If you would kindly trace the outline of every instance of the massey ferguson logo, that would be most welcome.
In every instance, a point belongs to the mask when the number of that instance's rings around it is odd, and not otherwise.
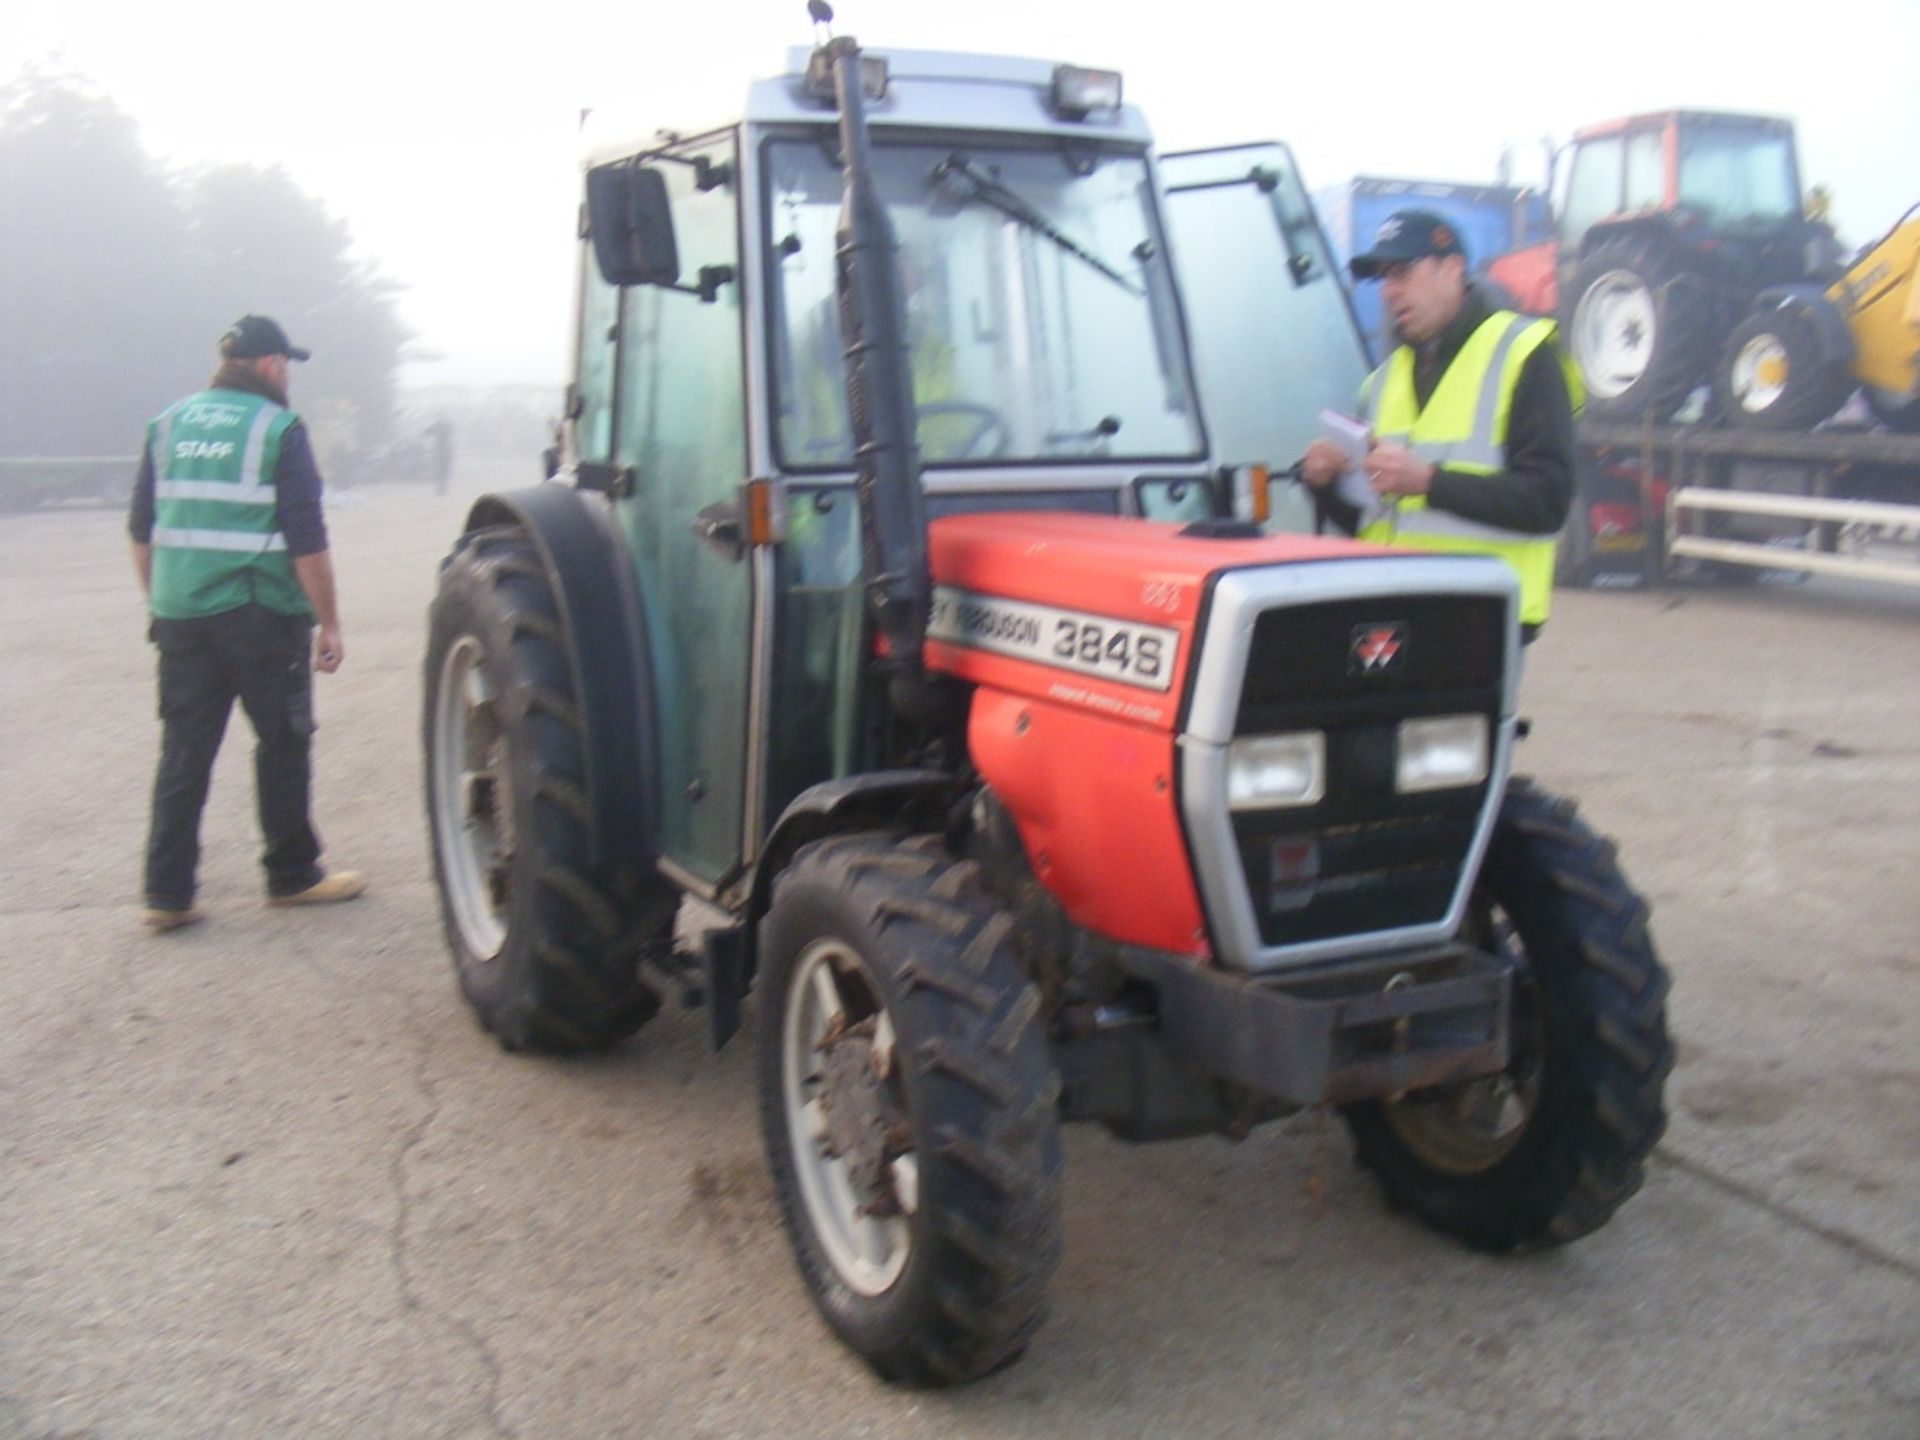
[[[1380,623],[1355,626],[1351,636],[1348,660],[1348,672],[1352,675],[1382,675],[1397,671],[1403,666],[1407,642],[1407,628],[1403,622]]]

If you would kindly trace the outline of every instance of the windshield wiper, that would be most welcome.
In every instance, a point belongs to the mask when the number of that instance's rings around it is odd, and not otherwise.
[[[1061,231],[1037,209],[1016,193],[1007,188],[963,153],[955,151],[939,162],[928,175],[929,183],[937,185],[950,177],[959,177],[970,186],[968,198],[978,199],[1044,237],[1135,296],[1143,293],[1132,281]]]

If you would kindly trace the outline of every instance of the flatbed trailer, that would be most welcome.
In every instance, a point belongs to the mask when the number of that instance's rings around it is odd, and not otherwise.
[[[1920,436],[1837,426],[1803,433],[1739,430],[1708,423],[1653,425],[1606,424],[1582,420],[1577,427],[1579,474],[1576,502],[1561,547],[1562,580],[1572,583],[1657,585],[1684,568],[1701,564],[1840,575],[1886,583],[1920,585]]]

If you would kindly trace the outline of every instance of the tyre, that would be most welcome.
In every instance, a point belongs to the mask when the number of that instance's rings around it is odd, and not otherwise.
[[[638,956],[671,924],[672,898],[665,890],[620,905],[593,867],[586,757],[564,634],[550,582],[537,553],[521,531],[508,527],[470,533],[445,563],[430,611],[424,709],[428,822],[443,924],[462,991],[482,1024],[507,1048],[566,1053],[605,1048],[655,1014],[658,996],[639,977]]]
[[[1717,340],[1710,297],[1700,281],[1657,238],[1641,235],[1602,241],[1577,267],[1563,308],[1562,331],[1581,375],[1586,394],[1586,413],[1595,420],[1659,422],[1670,418],[1698,385],[1709,378]]]
[[[888,1381],[918,1385],[962,1384],[1017,1358],[1044,1319],[1046,1286],[1060,1251],[1062,1162],[1057,1113],[1059,1090],[1035,990],[1011,953],[1009,920],[982,891],[973,862],[953,859],[939,839],[865,834],[824,839],[804,847],[779,879],[760,940],[759,1085],[765,1142],[780,1204],[799,1268],[820,1311],[839,1337]]]
[[[1715,372],[1715,393],[1721,411],[1731,427],[1760,431],[1809,429],[1832,416],[1851,394],[1855,384],[1846,360],[1824,356],[1816,325],[1804,311],[1786,306],[1772,306],[1743,320],[1729,336]]]
[[[1641,1186],[1646,1158],[1664,1130],[1663,1086],[1674,1057],[1664,1018],[1668,980],[1649,939],[1647,906],[1629,887],[1615,864],[1613,847],[1577,819],[1573,805],[1516,779],[1506,796],[1475,899],[1481,943],[1500,948],[1515,967],[1511,1062],[1503,1073],[1351,1107],[1346,1113],[1359,1160],[1375,1173],[1391,1202],[1475,1248],[1498,1252],[1555,1246],[1597,1230]]]

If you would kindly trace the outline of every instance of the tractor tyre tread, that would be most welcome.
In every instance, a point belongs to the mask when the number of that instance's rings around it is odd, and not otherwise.
[[[430,612],[430,637],[425,672],[429,829],[432,834],[434,714],[444,657],[463,635],[475,638],[500,684],[499,707],[511,757],[517,824],[505,942],[494,957],[471,954],[454,919],[437,842],[433,847],[444,925],[463,993],[480,1023],[508,1049],[563,1054],[604,1049],[630,1034],[658,1011],[659,995],[640,977],[639,950],[670,920],[671,906],[664,889],[647,889],[623,905],[611,877],[598,873],[592,857],[591,801],[584,787],[587,745],[572,687],[566,640],[550,580],[532,544],[519,528],[504,525],[464,535],[444,564]]]
[[[1548,1076],[1527,1129],[1509,1154],[1481,1174],[1449,1174],[1431,1167],[1397,1136],[1380,1102],[1366,1102],[1345,1111],[1360,1163],[1375,1173],[1391,1204],[1479,1249],[1500,1253],[1561,1245],[1599,1229],[1643,1184],[1645,1162],[1666,1128],[1663,1089],[1675,1057],[1666,1022],[1667,977],[1650,940],[1645,902],[1631,890],[1618,867],[1613,846],[1576,818],[1572,805],[1516,776],[1509,787],[1481,878],[1519,930],[1550,1014]]]
[[[1641,376],[1616,396],[1596,395],[1589,385],[1584,407],[1589,418],[1616,422],[1665,421],[1675,414],[1699,385],[1711,379],[1719,341],[1725,330],[1715,304],[1666,243],[1650,235],[1624,235],[1601,241],[1579,261],[1564,295],[1560,320],[1562,343],[1575,345],[1574,321],[1580,301],[1603,276],[1622,269],[1635,274],[1653,295],[1655,307],[1655,350]]]
[[[829,1324],[886,1380],[915,1387],[957,1384],[979,1378],[1018,1357],[1045,1318],[1045,1291],[1060,1254],[1063,1161],[1056,1119],[1059,1089],[1034,988],[1012,954],[1003,917],[969,863],[952,857],[939,838],[862,833],[821,839],[802,847],[779,878],[761,936],[761,1103],[771,1166],[800,1269]],[[782,1073],[784,997],[794,962],[808,943],[829,929],[858,952],[879,987],[898,1037],[920,1163],[920,1195],[906,1268],[888,1290],[873,1298],[855,1295],[841,1282],[814,1239],[790,1154]]]

